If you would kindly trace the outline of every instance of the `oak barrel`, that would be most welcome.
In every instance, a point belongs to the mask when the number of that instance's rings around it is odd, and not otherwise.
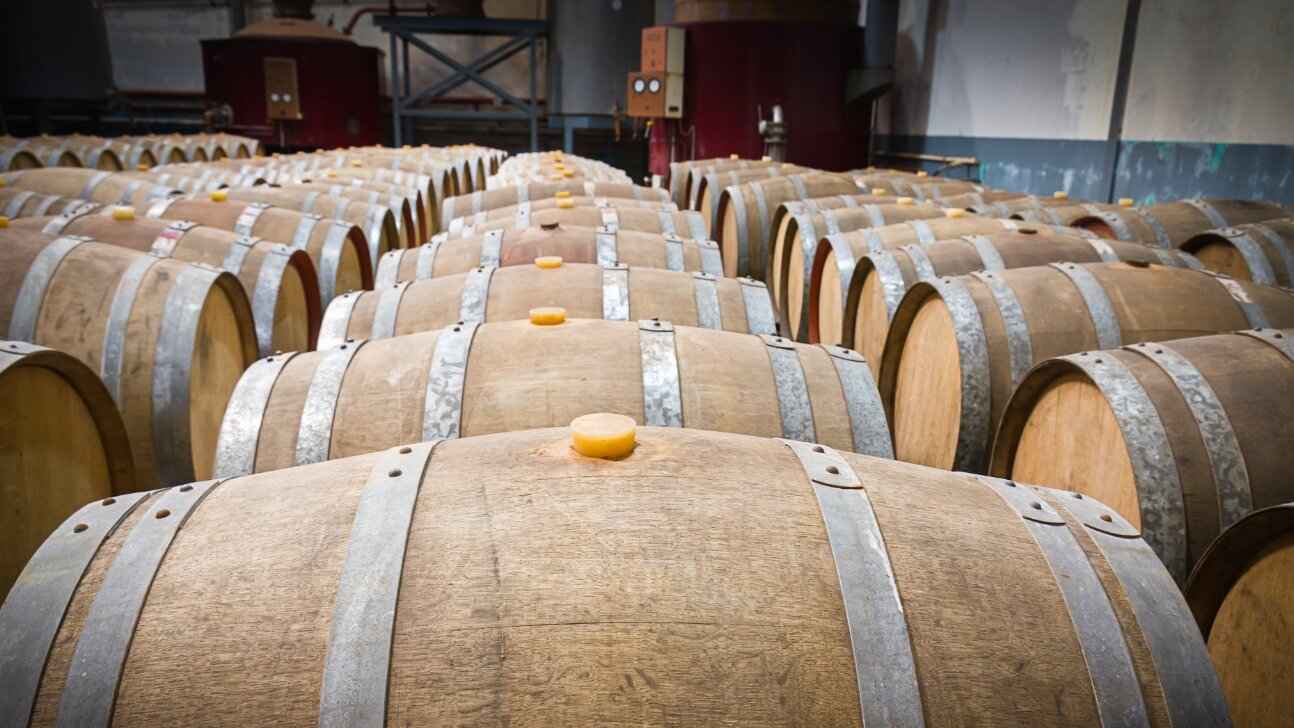
[[[654,233],[625,230],[606,232],[587,227],[567,227],[561,224],[510,230],[495,230],[478,237],[448,238],[438,234],[429,244],[417,248],[391,251],[380,260],[375,285],[379,289],[403,281],[465,273],[473,269],[532,264],[538,257],[555,256],[572,263],[595,263],[605,266],[621,265],[705,273],[718,277],[724,275],[718,245],[708,240],[694,240]]]
[[[726,165],[730,168],[769,164],[772,160],[762,160],[742,159],[734,157],[725,157],[673,162],[669,163],[669,183],[668,190],[670,198],[682,209],[687,209],[691,207],[693,197],[691,193],[692,177],[692,169],[703,166]]]
[[[260,203],[244,203],[217,196],[217,199],[175,197],[157,201],[147,208],[147,217],[181,221],[187,220],[233,232],[242,237],[253,237],[284,244],[307,253],[317,270],[321,304],[325,306],[339,293],[373,288],[373,267],[369,257],[369,244],[362,229],[348,223],[324,220],[320,216]]]
[[[0,454],[0,490],[5,506],[0,511],[0,598],[1,602],[26,563],[52,530],[85,503],[136,489],[133,461],[122,418],[97,374],[79,360],[60,351],[21,342],[0,340]]]
[[[706,177],[716,173],[741,172],[780,166],[782,162],[775,162],[768,158],[756,160],[739,159],[734,155],[729,158],[710,160],[700,160],[685,169],[683,189],[685,204],[680,204],[681,208],[700,210],[700,196],[702,182]]]
[[[799,227],[807,218],[792,221],[782,251],[775,251],[781,258],[773,264],[781,271],[773,276],[772,284],[778,291],[777,298],[781,311],[798,340],[807,340],[807,312],[812,262],[821,237],[849,233],[870,245],[877,240],[883,240],[882,232],[900,225],[914,235],[924,235],[932,230],[920,221],[946,219],[947,212],[933,203],[917,203],[909,198],[902,198],[894,204],[870,204],[822,212],[823,223],[821,227]]]
[[[1294,217],[1210,230],[1191,237],[1180,245],[1180,249],[1195,255],[1206,268],[1236,278],[1271,285],[1294,287]]]
[[[60,167],[28,170],[3,174],[6,187],[49,195],[77,198],[97,203],[130,205],[143,209],[153,201],[179,194],[180,190],[165,186],[145,177],[89,169]]]
[[[1225,701],[1185,601],[1132,527],[1090,499],[925,469],[804,444],[687,429],[642,427],[632,434],[636,447],[619,461],[587,457],[571,448],[579,429],[556,428],[407,446],[324,464],[175,489],[87,507],[59,527],[28,566],[23,587],[52,572],[49,555],[75,542],[88,544],[48,589],[16,588],[0,612],[0,633],[15,636],[1,672],[5,724],[207,725],[717,726],[1024,725],[1051,728],[1127,723],[1211,728],[1228,725]]]
[[[256,359],[257,348],[251,308],[238,280],[224,271],[71,236],[35,236],[10,228],[0,229],[0,329],[12,339],[60,349],[98,372],[120,410],[128,433],[137,473],[136,485],[142,489],[209,477],[223,410],[244,368]]]
[[[772,214],[772,218],[769,226],[770,236],[767,243],[766,258],[763,264],[769,276],[781,275],[769,261],[780,261],[785,238],[791,225],[796,225],[796,229],[820,228],[825,220],[828,212],[845,208],[857,207],[869,204],[893,204],[897,198],[887,195],[875,195],[867,193],[843,194],[783,202]],[[806,226],[800,225],[797,219],[807,215],[811,222]]]
[[[157,257],[172,257],[183,262],[200,263],[226,271],[237,277],[252,307],[259,354],[263,357],[277,350],[301,350],[315,348],[322,312],[316,270],[306,253],[274,242],[242,237],[230,232],[185,221],[167,221],[136,217],[132,208],[109,208],[98,210],[82,208],[74,213],[52,218],[32,218],[14,222],[13,229],[32,235],[75,235],[148,253]]]
[[[1127,263],[1062,264],[1005,270],[986,278],[970,276],[930,279],[911,287],[894,312],[881,363],[880,387],[890,413],[897,455],[903,460],[938,467],[982,473],[987,466],[989,442],[1011,393],[1035,362],[1058,356],[1149,341],[1170,340],[1250,328],[1294,326],[1294,292],[1231,279],[1192,269]]]
[[[924,245],[914,244],[870,250],[843,236],[829,236],[822,241],[815,256],[809,309],[809,341],[817,343],[838,343],[857,348],[865,355],[876,356],[872,366],[879,366],[891,319],[904,293],[919,281],[932,277],[946,277],[1065,262],[1132,261],[1199,268],[1199,263],[1186,254],[1136,244],[1081,237],[1074,228],[1021,226],[1018,230],[971,236]]]
[[[711,233],[717,230],[720,198],[724,190],[731,186],[788,175],[808,173],[814,171],[800,166],[781,163],[776,163],[761,167],[742,168],[710,172],[699,178],[697,185],[695,208],[703,217]]]
[[[578,196],[636,200],[648,202],[666,203],[671,200],[664,190],[629,184],[594,182],[560,182],[556,183],[530,183],[475,192],[471,194],[444,199],[440,230],[446,230],[449,223],[455,219],[502,207],[511,207],[523,202],[535,202],[551,198]]]
[[[513,230],[558,225],[562,226],[672,234],[699,240],[709,240],[706,226],[700,214],[695,211],[671,211],[644,209],[603,207],[583,208],[578,207],[564,208],[557,207],[530,211],[527,206],[521,204],[513,215],[487,220],[479,224],[467,225],[439,234],[451,238],[458,238],[480,236],[494,230]]]
[[[474,269],[469,272],[389,285],[375,291],[345,294],[335,299],[326,311],[318,348],[331,348],[349,339],[372,339],[444,328],[460,321],[501,321],[527,318],[532,307],[560,306],[569,317],[616,320],[663,319],[681,325],[763,334],[776,334],[776,318],[765,285],[755,280],[716,277],[709,274],[623,266],[612,268],[582,263],[565,263],[558,257],[539,258],[533,266],[520,265]]]
[[[1294,627],[1288,617],[1294,610],[1294,593],[1290,592],[1294,568],[1294,503],[1286,503],[1255,511],[1230,527],[1213,543],[1197,565],[1186,588],[1186,598],[1203,633],[1235,725],[1256,728],[1280,728],[1289,722],[1288,700],[1294,685],[1294,652],[1288,648],[1294,640]]]
[[[13,220],[26,217],[38,217],[61,214],[67,211],[82,208],[99,208],[98,204],[76,198],[44,194],[29,190],[23,190],[0,185],[0,215]]]
[[[267,204],[307,213],[320,215],[325,219],[349,223],[363,230],[369,245],[370,263],[375,266],[379,258],[389,250],[405,247],[393,212],[384,205],[372,205],[362,202],[334,198],[324,193],[311,190],[260,187],[234,188],[225,191],[229,200]]]
[[[498,207],[471,215],[464,215],[449,221],[445,231],[451,236],[459,235],[465,228],[480,229],[489,229],[492,225],[507,224],[517,227],[529,226],[529,219],[531,215],[542,210],[552,211],[582,209],[610,209],[618,211],[629,209],[652,211],[659,216],[663,213],[669,213],[672,220],[677,218],[678,207],[671,202],[646,201],[621,198],[581,197],[567,196],[522,202],[512,206]]]
[[[358,201],[374,207],[386,207],[394,216],[399,236],[401,247],[412,247],[426,242],[428,238],[424,233],[426,226],[418,200],[403,194],[385,194],[377,190],[365,190],[354,187],[331,184],[291,183],[278,188],[289,191],[317,192],[328,195],[338,200]]]
[[[1137,208],[1125,207],[1079,218],[1072,223],[1108,238],[1141,242],[1162,247],[1176,247],[1195,235],[1211,229],[1230,227],[1242,224],[1291,217],[1291,211],[1277,204],[1260,201],[1206,198],[1164,203]]]
[[[765,280],[771,231],[774,223],[773,215],[784,202],[817,198],[837,199],[841,196],[856,195],[859,191],[852,179],[844,175],[824,173],[790,175],[729,186],[720,193],[715,219],[717,226],[712,229],[710,238],[720,243],[725,263],[726,275],[746,275]]]
[[[1294,482],[1288,477],[1287,456],[1294,447],[1294,330],[1265,329],[1153,343],[1144,342],[1121,349],[1074,354],[1041,362],[1023,379],[1006,407],[993,446],[991,472],[1032,482],[1043,482],[1082,492],[1109,504],[1138,526],[1177,579],[1182,583],[1218,533],[1255,509],[1294,500]]]
[[[369,452],[407,442],[553,426],[592,411],[617,412],[642,424],[687,427],[812,441],[882,457],[891,457],[890,439],[872,377],[861,357],[845,349],[794,344],[783,338],[679,326],[662,320],[620,321],[558,318],[547,324],[528,320],[457,324],[442,330],[347,343],[327,351],[277,355],[254,364],[243,376],[225,415],[217,456],[216,478],[263,471]]]

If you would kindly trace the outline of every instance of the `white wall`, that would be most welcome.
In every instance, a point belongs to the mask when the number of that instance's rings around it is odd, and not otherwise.
[[[898,93],[894,101],[892,134],[916,135],[1088,139],[1107,137],[1112,89],[1116,72],[1125,0],[1049,0],[1045,2],[1019,2],[1015,0],[905,0],[901,5],[897,53]]]
[[[892,101],[891,134],[912,135],[1096,140],[1106,139],[1127,0],[1048,0],[1042,3],[1007,0],[904,0],[901,8],[898,51],[898,93]],[[1142,0],[1123,132],[1124,139],[1227,143],[1294,144],[1294,1],[1289,0]]]
[[[1289,0],[1236,0],[1232,2],[1200,0],[1143,0],[1123,134],[1127,139],[1294,145],[1294,3]]]

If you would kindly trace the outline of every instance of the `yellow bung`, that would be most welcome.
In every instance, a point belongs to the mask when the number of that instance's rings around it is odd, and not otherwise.
[[[876,196],[883,196],[888,194],[887,190],[883,188],[873,188],[871,191],[872,194]]]
[[[914,199],[910,197],[900,197],[896,199],[896,203],[900,205],[910,205],[914,204]]]
[[[960,218],[967,215],[967,210],[960,208],[949,208],[944,211],[945,216],[949,218]]]
[[[228,198],[228,194],[227,190],[221,189],[211,191],[209,196],[212,201],[219,202],[225,202]]]
[[[1062,190],[1058,190],[1053,193],[1053,199],[1068,199],[1068,193]]]
[[[1124,207],[1132,207],[1135,201],[1131,198],[1120,198],[1118,201],[1119,206]]]
[[[560,199],[557,203],[557,207],[561,209],[573,209],[575,205],[574,201],[570,199]]]
[[[564,308],[558,307],[538,307],[530,309],[529,314],[530,322],[535,325],[544,326],[558,325],[564,323],[566,319],[566,312]]]
[[[560,190],[555,193],[555,197],[559,198],[559,199],[571,197],[571,192],[568,190]]]
[[[541,269],[555,269],[561,267],[564,259],[560,256],[541,256],[535,258],[534,262],[537,267]]]
[[[929,173],[923,170],[919,170],[921,171],[917,171],[916,176],[919,177],[927,177]]]
[[[129,206],[115,206],[112,210],[112,219],[119,221],[131,221],[135,219],[135,211],[133,207]]]
[[[0,216],[0,229],[7,228],[9,225],[10,219],[6,216]]]
[[[606,459],[621,459],[631,454],[636,444],[636,422],[631,418],[620,414],[602,413],[595,413],[578,417],[571,422],[571,445],[576,452],[587,457]]]

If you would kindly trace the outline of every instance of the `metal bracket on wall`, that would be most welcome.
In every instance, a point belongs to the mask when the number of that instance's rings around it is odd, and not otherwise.
[[[538,43],[547,33],[547,21],[457,17],[380,15],[374,18],[374,25],[389,35],[390,84],[395,147],[405,143],[404,119],[421,118],[447,120],[524,120],[529,122],[531,151],[538,151]],[[474,82],[517,110],[483,111],[434,110],[417,107],[424,101],[442,97],[467,82]],[[433,35],[512,36],[511,40],[489,51],[467,64],[461,63],[419,36]],[[482,74],[523,50],[529,51],[529,99],[524,101],[510,93],[498,84],[484,78]],[[449,77],[418,91],[412,93],[409,60],[410,44],[453,69]]]

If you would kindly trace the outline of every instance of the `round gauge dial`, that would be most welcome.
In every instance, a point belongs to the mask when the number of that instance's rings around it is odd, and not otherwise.
[[[659,79],[654,78],[649,81],[648,88],[650,92],[654,94],[660,92],[661,88],[661,83]]]
[[[646,85],[645,81],[641,78],[639,78],[634,80],[633,85],[633,91],[640,94],[644,92]]]

